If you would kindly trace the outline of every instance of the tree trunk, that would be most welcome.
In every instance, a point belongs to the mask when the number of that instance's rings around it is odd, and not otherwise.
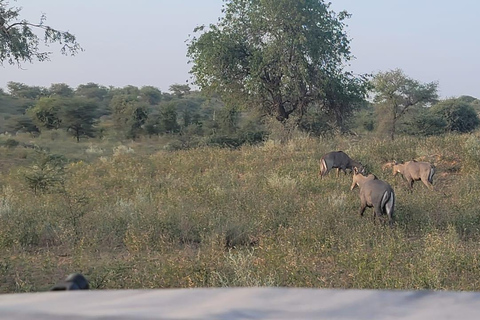
[[[286,121],[284,120],[288,119],[289,115],[286,111],[283,104],[280,102],[275,104],[277,104],[276,110],[277,108],[277,114],[276,119],[281,122]]]
[[[390,131],[390,137],[393,142],[395,138],[396,128],[396,123],[398,119],[397,114],[396,116],[395,112],[392,120],[392,123]]]

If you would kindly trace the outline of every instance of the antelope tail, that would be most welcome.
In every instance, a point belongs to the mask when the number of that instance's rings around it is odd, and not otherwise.
[[[395,196],[393,191],[387,191],[389,190],[385,191],[381,201],[381,207],[385,212],[390,219],[393,219],[394,206],[395,200]]]
[[[323,176],[327,170],[327,166],[326,161],[323,157],[321,160],[321,167],[320,174],[323,178]]]
[[[435,168],[433,165],[430,169],[430,172],[428,177],[428,181],[432,184],[433,184],[433,177],[435,173]]]

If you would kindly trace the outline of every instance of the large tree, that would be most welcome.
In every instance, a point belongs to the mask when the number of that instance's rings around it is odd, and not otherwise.
[[[25,62],[33,62],[34,60],[43,61],[48,60],[51,52],[44,50],[47,48],[42,48],[41,43],[46,47],[53,43],[57,43],[61,45],[60,53],[74,55],[82,49],[76,40],[75,36],[69,32],[61,31],[53,28],[45,24],[46,17],[43,13],[38,23],[32,23],[26,20],[20,18],[20,14],[21,8],[10,6],[8,1],[4,0],[0,0],[0,66],[4,63],[20,65]],[[37,35],[36,30],[41,31],[42,35]]]
[[[290,115],[296,113],[301,117],[309,107],[338,110],[348,114],[356,102],[363,99],[366,90],[364,78],[345,71],[344,67],[352,57],[349,44],[350,40],[344,30],[345,26],[344,20],[350,16],[344,11],[337,14],[330,9],[330,4],[320,0],[225,0],[224,17],[220,18],[218,24],[198,27],[194,30],[197,35],[192,37],[189,42],[187,55],[193,65],[191,71],[195,83],[205,92],[212,94],[218,93],[227,105],[256,108],[261,108],[263,113],[273,115],[280,121],[288,119]],[[341,121],[343,117],[335,116],[336,120]]]
[[[382,120],[385,126],[387,133],[393,141],[395,137],[397,124],[409,109],[419,106],[423,106],[427,104],[436,102],[438,97],[437,91],[438,83],[432,82],[424,84],[407,76],[399,69],[389,71],[380,72],[373,77],[372,83],[375,96],[374,98],[377,108],[382,109],[381,114],[384,115]]]

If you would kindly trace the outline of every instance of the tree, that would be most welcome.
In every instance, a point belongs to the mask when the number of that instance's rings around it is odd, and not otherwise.
[[[407,111],[413,107],[422,106],[436,101],[438,97],[437,92],[438,83],[434,82],[423,84],[418,81],[407,77],[400,68],[385,72],[380,72],[374,76],[372,82],[373,90],[375,95],[374,100],[378,108],[382,109],[381,114],[386,115],[383,120],[386,124],[386,129],[391,139],[394,140],[396,131],[397,122],[404,116]]]
[[[226,104],[249,108],[260,109],[262,113],[276,116],[276,119],[283,122],[295,113],[301,118],[309,107],[330,109],[348,113],[356,101],[362,100],[366,92],[366,78],[343,70],[346,63],[353,58],[350,52],[350,42],[344,29],[345,25],[344,20],[350,16],[345,10],[337,14],[329,9],[330,5],[322,0],[308,1],[276,0],[229,0],[224,7],[225,16],[215,25],[197,27],[193,32],[202,33],[189,40],[187,55],[193,65],[191,71],[195,83],[205,92],[211,95],[218,93]],[[338,121],[342,121],[342,117],[338,116]]]
[[[480,124],[479,118],[475,110],[472,105],[461,98],[453,98],[441,101],[431,107],[431,113],[442,119],[445,123],[444,130],[447,132],[453,132],[466,133],[475,130]]]
[[[444,118],[440,115],[432,112],[432,108],[419,107],[410,110],[412,111],[405,115],[406,120],[402,131],[407,134],[414,135],[428,136],[441,134],[445,132],[447,124]]]
[[[4,0],[0,0],[0,66],[4,63],[20,65],[25,62],[33,62],[33,60],[43,61],[48,60],[51,53],[40,48],[41,43],[48,47],[51,43],[57,43],[61,45],[61,53],[67,55],[74,55],[82,50],[81,46],[77,43],[76,38],[73,34],[55,29],[45,24],[46,18],[45,14],[41,15],[40,22],[36,24],[20,18],[20,14],[21,8],[13,7],[9,7],[8,1]],[[43,36],[39,37],[33,30],[42,30]]]
[[[86,84],[82,84],[77,87],[75,91],[75,95],[78,96],[87,98],[91,99],[95,99],[99,101],[104,101],[107,97],[109,92],[108,88],[99,85],[91,82]]]
[[[6,130],[10,132],[17,132],[19,131],[24,132],[28,132],[33,134],[37,134],[40,131],[29,116],[24,114],[21,114],[17,115],[13,115],[9,118],[7,123],[6,126]]]
[[[179,126],[177,120],[177,112],[176,103],[174,102],[169,102],[162,105],[160,111],[160,118],[161,132],[168,133],[176,133],[178,132],[180,127]]]
[[[138,137],[140,131],[142,126],[146,121],[148,117],[147,106],[143,103],[140,102],[135,98],[129,95],[122,94],[118,95],[113,95],[110,105],[115,126],[120,131],[124,131],[126,138],[130,138],[134,139]]]
[[[69,133],[79,142],[81,137],[94,137],[95,135],[94,125],[96,120],[95,118],[98,105],[92,100],[81,98],[72,98],[63,100],[63,107],[59,110],[58,117],[60,121],[60,127],[65,129]]]
[[[162,98],[162,94],[160,90],[158,88],[151,86],[142,86],[140,90],[140,94],[143,99],[147,101],[150,105],[156,105],[160,102]]]
[[[26,99],[35,100],[43,96],[44,96],[48,95],[46,89],[42,87],[34,86],[29,86],[25,84],[17,82],[13,82],[11,81],[7,83],[7,88],[11,96],[17,98],[22,98]]]
[[[172,84],[169,88],[170,91],[178,98],[182,98],[190,92],[190,87],[187,85],[176,84]]]
[[[52,95],[65,97],[69,97],[73,96],[73,89],[68,85],[64,83],[53,83],[55,84],[51,84],[50,88],[48,90],[49,94]]]
[[[59,117],[59,112],[63,105],[63,101],[61,99],[54,97],[41,97],[36,103],[34,107],[27,110],[27,114],[30,116],[37,127],[42,128],[49,129],[59,129],[61,121]]]

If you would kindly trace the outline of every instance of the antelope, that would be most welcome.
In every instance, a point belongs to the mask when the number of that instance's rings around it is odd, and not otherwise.
[[[364,173],[365,170],[363,165],[359,162],[352,159],[345,153],[342,151],[336,151],[325,154],[321,159],[320,170],[320,175],[322,179],[332,168],[337,168],[337,178],[338,178],[340,170],[343,170],[346,175],[346,169],[353,171],[355,167],[360,173]]]
[[[387,182],[377,179],[375,175],[371,174],[364,176],[355,169],[354,171],[351,189],[352,191],[358,185],[360,190],[359,194],[361,203],[359,212],[362,217],[367,206],[368,207],[373,207],[373,218],[375,222],[376,216],[381,216],[385,214],[388,216],[390,226],[393,225],[395,197],[393,189]]]
[[[401,164],[394,161],[392,167],[392,172],[395,177],[399,173],[405,178],[411,190],[415,181],[421,180],[427,188],[433,190],[433,177],[435,173],[435,167],[428,162],[418,162],[414,160]]]

